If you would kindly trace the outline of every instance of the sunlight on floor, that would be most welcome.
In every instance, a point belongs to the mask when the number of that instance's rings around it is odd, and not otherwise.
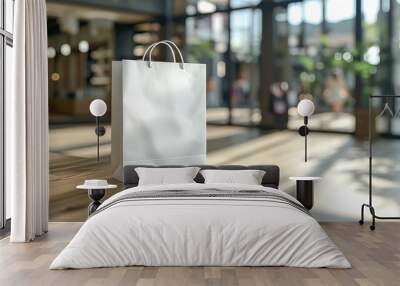
[[[278,164],[281,169],[281,189],[293,195],[295,191],[294,183],[287,178],[291,176],[297,176],[310,175],[323,177],[315,184],[313,216],[322,221],[349,220],[358,220],[360,211],[360,205],[368,200],[368,175],[367,144],[355,141],[350,135],[341,135],[312,133],[309,138],[309,162],[304,164],[304,141],[296,132],[284,131],[264,134],[254,129],[238,127],[230,127],[208,126],[207,133],[209,150],[207,164]],[[88,125],[80,127],[67,127],[50,130],[51,174],[51,179],[62,183],[63,187],[59,187],[59,183],[53,183],[51,192],[64,200],[68,197],[72,205],[74,200],[67,194],[73,190],[77,180],[82,180],[87,176],[86,170],[92,170],[92,176],[107,176],[107,167],[109,163],[111,150],[111,131],[109,125],[105,136],[101,138],[101,147],[102,165],[98,166],[95,162],[96,152],[96,139],[93,126]],[[400,158],[400,142],[393,140],[381,140],[375,144],[374,175],[374,202],[380,215],[400,215],[400,193],[398,189],[400,168],[396,163]],[[74,168],[81,170],[75,174]]]

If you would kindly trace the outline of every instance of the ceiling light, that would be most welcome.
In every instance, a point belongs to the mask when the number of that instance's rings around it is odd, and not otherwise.
[[[82,53],[87,53],[89,50],[89,43],[87,41],[83,40],[79,42],[78,47],[79,51]]]
[[[215,4],[208,1],[202,0],[198,2],[197,7],[199,13],[212,13],[216,11],[216,6]]]
[[[48,47],[48,51],[47,52],[48,58],[52,59],[53,58],[56,56],[56,51],[54,47]]]
[[[56,81],[60,80],[60,74],[56,72],[55,72],[51,74],[51,79],[52,81]]]
[[[62,44],[60,50],[61,54],[64,56],[69,56],[71,53],[71,48],[69,44]]]

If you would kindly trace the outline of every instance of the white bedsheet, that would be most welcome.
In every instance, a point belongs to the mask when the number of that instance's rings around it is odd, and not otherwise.
[[[209,198],[188,198],[181,200],[173,199],[155,199],[135,201],[125,201],[114,205],[89,218],[68,245],[51,264],[50,269],[106,267],[134,265],[157,266],[211,266],[280,266],[350,268],[350,264],[316,221],[310,216],[291,206],[274,202],[255,199]],[[205,187],[232,190],[262,190],[279,194],[294,200],[292,197],[278,190],[261,186],[208,184],[183,184],[178,185],[150,186],[132,188],[119,193],[105,201],[100,207],[130,192],[162,190],[201,190]]]

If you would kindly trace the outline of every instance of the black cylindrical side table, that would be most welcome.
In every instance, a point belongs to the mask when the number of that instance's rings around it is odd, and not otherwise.
[[[320,177],[291,177],[288,179],[295,180],[296,182],[296,197],[299,202],[303,204],[303,206],[309,210],[311,210],[313,206],[314,199],[313,192],[313,182],[320,179]]]

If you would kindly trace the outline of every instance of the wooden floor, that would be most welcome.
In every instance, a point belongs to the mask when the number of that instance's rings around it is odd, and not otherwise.
[[[278,267],[134,267],[76,270],[48,270],[49,264],[68,242],[80,227],[82,223],[50,223],[49,233],[43,237],[29,244],[10,244],[7,238],[0,241],[0,285],[5,286],[27,285],[31,286],[38,285],[134,285],[141,286],[166,285],[170,286],[189,285],[225,285],[230,286],[239,285],[243,286],[280,285],[350,285],[378,285],[387,286],[400,284],[400,224],[393,222],[379,222],[375,232],[371,232],[367,225],[361,226],[354,223],[326,223],[322,225],[332,239],[344,253],[354,267],[348,270],[338,269],[313,269]]]

